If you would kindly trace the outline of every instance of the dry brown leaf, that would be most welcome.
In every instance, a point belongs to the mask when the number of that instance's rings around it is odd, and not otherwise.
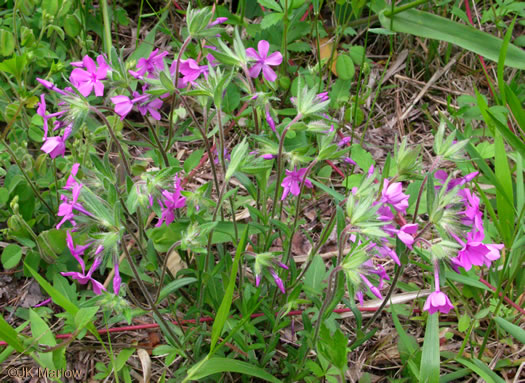
[[[330,58],[334,49],[333,43],[331,39],[327,38],[321,38],[319,42],[320,48],[320,59],[322,60],[326,59],[327,63]],[[332,73],[337,76],[336,65],[338,54],[337,50],[336,52],[335,50],[331,69]]]
[[[187,268],[187,267],[186,263],[182,260],[179,254],[176,250],[173,250],[168,256],[167,265],[168,269],[174,278],[175,277],[176,277],[177,272],[183,269]]]
[[[143,382],[145,383],[149,383],[151,378],[151,361],[150,357],[148,353],[145,349],[141,348],[137,349],[137,354],[140,360],[142,366],[143,378]]]

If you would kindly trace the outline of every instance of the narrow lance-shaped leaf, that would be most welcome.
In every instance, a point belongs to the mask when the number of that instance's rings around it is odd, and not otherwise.
[[[478,54],[491,60],[497,62],[503,43],[501,39],[467,25],[461,24],[433,14],[413,9],[407,10],[391,16],[386,15],[387,9],[380,13],[379,18],[383,27],[398,32],[411,34],[416,36],[449,42],[460,47]],[[525,51],[509,43],[505,64],[507,66],[520,69],[525,69]]]

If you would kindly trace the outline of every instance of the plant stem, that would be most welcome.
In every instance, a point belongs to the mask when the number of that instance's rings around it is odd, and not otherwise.
[[[20,170],[33,191],[35,195],[44,205],[48,209],[52,216],[55,216],[55,213],[49,205],[43,198],[34,184],[29,177],[25,170],[22,166],[15,154],[5,140],[6,139],[2,139],[2,143]]]
[[[184,351],[184,347],[176,335],[171,328],[168,322],[163,318],[156,305],[149,293],[140,276],[132,258],[128,252],[126,244],[122,240],[122,247],[126,256],[126,257],[141,291],[143,294],[148,304],[167,330],[170,336],[180,349],[181,354],[189,359],[193,364],[194,362],[193,357]]]
[[[144,120],[145,120],[153,136],[156,143],[156,145],[162,157],[166,167],[169,167],[169,161],[165,150],[164,149],[163,145],[162,145],[158,136],[154,128],[149,120],[146,116],[144,116]]]
[[[103,40],[104,45],[104,49],[106,53],[109,61],[111,58],[111,51],[112,41],[111,30],[111,26],[109,18],[108,7],[107,0],[100,0],[100,6],[102,11],[104,31]]]
[[[271,213],[270,218],[273,218],[278,199],[279,192],[280,188],[282,160],[282,154],[285,136],[290,127],[301,119],[302,115],[299,113],[284,129],[280,137],[279,142],[279,148],[277,158],[277,166],[276,183],[273,204]]]

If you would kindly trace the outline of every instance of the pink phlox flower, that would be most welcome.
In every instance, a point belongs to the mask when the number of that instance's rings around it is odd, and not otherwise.
[[[64,156],[66,147],[65,142],[70,135],[72,130],[72,123],[66,127],[64,131],[63,136],[47,137],[44,143],[40,149],[48,154],[49,154],[51,158],[55,158],[60,155]]]
[[[272,269],[270,266],[269,271],[273,278],[276,284],[282,293],[285,294],[285,289],[284,284],[280,277],[278,275],[273,268]]]
[[[135,98],[131,100],[128,96],[122,95],[118,95],[111,98],[111,100],[115,105],[115,110],[114,108],[115,113],[119,115],[122,121],[131,111],[135,103],[139,103],[149,99],[150,95],[141,95],[137,92],[134,92],[133,95]]]
[[[375,167],[374,169],[374,165],[371,165],[368,170],[367,174],[367,178],[371,177],[374,173]],[[376,183],[379,183],[377,182],[379,181],[375,180]]]
[[[66,196],[62,195],[61,198],[62,202],[59,206],[57,215],[64,218],[57,224],[56,228],[60,229],[61,225],[68,221],[74,226],[76,226],[76,222],[74,220],[75,215],[72,211],[76,210],[88,216],[92,216],[92,214],[85,209],[79,202],[78,204],[78,198],[80,194],[80,191],[83,185],[79,183],[75,183],[72,187],[72,198],[70,201]]]
[[[276,126],[274,121],[270,113],[268,105],[265,109],[266,115],[266,120],[271,129],[275,134],[276,132]]]
[[[268,56],[269,48],[270,46],[267,40],[260,40],[258,43],[258,53],[254,48],[250,48],[246,49],[247,56],[257,61],[249,70],[249,75],[253,78],[257,78],[262,70],[264,78],[268,81],[273,82],[277,79],[277,75],[271,67],[280,65],[282,61],[282,56],[280,52],[274,52]]]
[[[56,117],[63,115],[67,111],[61,111],[51,114],[47,114],[46,112],[46,108],[45,95],[41,94],[40,98],[40,102],[36,105],[38,106],[37,110],[37,114],[43,118],[43,126],[44,132],[43,141],[47,140],[49,125],[48,127],[48,122],[51,118]],[[56,121],[55,120],[55,125],[57,125]]]
[[[438,290],[439,291],[435,291],[429,295],[424,305],[424,310],[429,312],[429,314],[433,314],[439,311],[440,312],[446,314],[454,307],[446,294]]]
[[[100,81],[106,78],[108,69],[107,64],[97,67],[93,59],[86,55],[83,59],[84,69],[76,68],[71,72],[70,79],[71,82],[84,97],[88,97],[94,89],[96,97],[103,96],[104,90],[104,84]]]
[[[382,265],[380,265],[376,268],[374,269],[369,272],[379,276],[380,280],[378,287],[380,289],[382,289],[384,285],[384,281],[387,280],[389,281],[390,279],[386,271]]]
[[[204,65],[200,66],[194,59],[188,59],[186,60],[181,60],[179,66],[179,71],[182,76],[183,77],[179,77],[177,87],[181,89],[186,88],[189,83],[193,85],[200,75],[203,74],[207,79],[208,70],[208,66]],[[177,61],[175,60],[172,64],[170,68],[170,72],[174,77],[176,72]]]
[[[52,302],[52,298],[49,298],[45,300],[36,305],[32,306],[34,308],[40,307],[48,304]]]
[[[371,283],[366,276],[360,273],[359,275],[364,283],[368,288],[377,298],[382,299],[382,297],[381,293],[378,288]]]
[[[221,24],[227,21],[229,19],[226,17],[218,17],[218,18],[209,24],[208,24],[207,28],[210,28],[219,24]]]
[[[161,119],[161,115],[159,111],[163,104],[163,102],[160,98],[156,98],[152,100],[140,103],[137,104],[137,107],[140,113],[144,116],[149,112],[149,113],[155,120],[160,121]]]
[[[480,199],[473,193],[468,189],[461,189],[458,193],[462,198],[465,206],[465,210],[461,212],[464,216],[462,223],[469,226],[472,226],[482,233],[483,229],[482,213],[479,208],[480,204]]]
[[[139,59],[136,67],[137,69],[136,73],[140,76],[144,76],[147,71],[148,75],[147,78],[154,78],[157,72],[158,71],[162,71],[164,68],[164,63],[163,58],[169,54],[165,51],[161,53],[157,53],[160,49],[156,49],[152,51],[148,58],[141,58]]]
[[[48,121],[49,117],[46,113],[46,108],[45,95],[41,94],[40,98],[40,102],[38,103],[37,114],[41,116],[43,119],[43,125],[44,133],[43,140],[44,142],[47,138],[48,130]]]
[[[298,196],[300,192],[300,186],[303,178],[308,168],[302,168],[298,170],[295,166],[294,171],[286,170],[286,176],[280,185],[284,188],[283,193],[281,200],[285,199],[289,193],[291,193],[296,196]],[[312,188],[313,186],[310,180],[306,179],[304,185],[309,188]]]
[[[225,161],[229,161],[231,160],[231,156],[228,152],[226,148],[224,148],[223,153]],[[215,154],[214,163],[217,164],[219,164],[219,158],[218,151],[216,148],[214,152]]]
[[[261,155],[261,159],[262,158],[266,160],[269,160],[273,159],[277,157],[278,156],[274,154],[270,154],[269,153]]]
[[[405,224],[396,233],[398,237],[405,245],[411,249],[412,249],[412,245],[414,242],[414,238],[413,234],[417,233],[418,228],[418,224]]]
[[[397,182],[391,184],[389,180],[385,178],[382,191],[382,195],[381,202],[390,203],[394,208],[397,211],[404,213],[408,207],[408,202],[409,196],[402,192],[402,186],[401,182]]]
[[[322,102],[330,100],[329,99],[328,92],[324,92],[317,94],[316,97],[318,100]]]
[[[390,248],[385,244],[381,245],[383,246],[378,246],[377,251],[379,256],[382,257],[388,257],[392,259],[399,267],[401,264],[399,258],[394,250]]]
[[[183,208],[186,203],[186,197],[182,196],[181,193],[182,189],[180,177],[176,176],[174,178],[174,191],[175,192],[171,193],[166,190],[162,191],[163,200],[158,202],[161,208],[161,216],[158,223],[157,222],[156,227],[160,227],[164,222],[168,225],[174,221],[174,210],[179,208]]]
[[[378,212],[378,219],[384,222],[388,222],[393,220],[394,218],[394,214],[393,214],[391,209],[388,205],[384,204],[380,204],[382,205],[378,208],[377,214]],[[374,205],[376,204],[375,202]]]
[[[453,264],[456,266],[460,266],[468,271],[474,266],[485,266],[490,267],[492,262],[500,258],[500,251],[505,246],[502,244],[485,244],[481,242],[484,238],[484,233],[479,231],[468,232],[466,243],[460,240],[458,237],[451,233],[452,236],[463,246],[461,250],[459,250],[457,257],[452,259]]]
[[[90,282],[92,283],[93,290],[96,295],[100,295],[102,291],[107,291],[103,284],[95,280],[92,276],[93,272],[99,267],[102,262],[102,257],[97,257],[91,267],[87,274],[78,272],[61,272],[60,274],[64,276],[69,276],[76,280],[81,284],[86,284]]]
[[[71,234],[71,230],[67,230],[67,235],[66,240],[67,246],[71,254],[79,263],[81,267],[83,275],[85,272],[85,265],[82,257],[84,253],[84,251],[92,244],[90,243],[86,244],[88,245],[75,246]]]
[[[450,179],[447,185],[447,191],[453,189],[454,187],[463,185],[473,180],[473,179],[480,173],[476,171],[468,174],[462,177],[454,179]],[[449,175],[443,170],[437,170],[434,175],[437,180],[441,181],[441,185],[445,183]],[[438,190],[443,186],[438,184],[436,187]]]
[[[113,283],[113,290],[115,295],[118,295],[120,290],[122,280],[119,271],[119,264],[117,261],[114,266],[114,270],[115,270],[114,274]]]
[[[76,182],[75,178],[77,174],[79,169],[80,163],[75,163],[72,167],[71,172],[66,182],[66,184],[64,187],[64,189],[69,190],[71,190]]]
[[[343,159],[344,162],[350,165],[352,165],[356,166],[357,164],[351,157],[345,156]]]
[[[36,78],[37,81],[47,89],[50,90],[52,90],[62,95],[67,95],[67,93],[59,88],[51,82],[44,79],[38,78]]]
[[[346,136],[348,137],[344,137],[338,142],[337,146],[340,147],[345,146],[351,143],[352,137]]]

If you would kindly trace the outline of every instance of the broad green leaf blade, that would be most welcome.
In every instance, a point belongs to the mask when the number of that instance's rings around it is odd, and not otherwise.
[[[18,352],[22,354],[25,350],[23,343],[19,339],[19,335],[14,328],[9,325],[1,315],[0,318],[0,339],[4,340],[8,344]]]
[[[439,338],[439,315],[433,314],[428,316],[424,340],[422,356],[420,368],[420,382],[427,383],[438,383],[440,375],[440,361]]]
[[[241,256],[244,251],[248,234],[248,227],[246,227],[238,245],[233,263],[227,288],[219,309],[215,318],[212,330],[211,342],[209,356],[213,355],[216,344],[221,334],[228,317],[233,298],[234,289]]]
[[[197,364],[198,369],[191,374],[191,380],[198,380],[217,373],[230,372],[234,372],[245,375],[251,376],[271,382],[281,382],[281,381],[262,369],[254,365],[242,361],[226,358],[221,358],[217,357],[215,358],[207,359],[202,363]]]
[[[52,286],[40,275],[33,270],[29,265],[25,264],[25,266],[37,281],[42,288],[48,293],[53,300],[53,302],[60,306],[70,314],[75,316],[79,310],[77,306],[70,301],[56,289]]]
[[[511,335],[517,340],[523,344],[525,344],[525,330],[504,319],[500,317],[495,317],[494,319],[497,324]]]
[[[433,14],[426,12],[410,9],[391,16],[386,15],[387,9],[380,13],[379,18],[383,27],[398,32],[411,34],[416,36],[438,40],[445,41],[478,54],[497,63],[503,43],[501,39],[489,34],[476,29],[468,25],[461,24]],[[505,64],[507,66],[520,69],[525,69],[525,51],[509,43]]]

